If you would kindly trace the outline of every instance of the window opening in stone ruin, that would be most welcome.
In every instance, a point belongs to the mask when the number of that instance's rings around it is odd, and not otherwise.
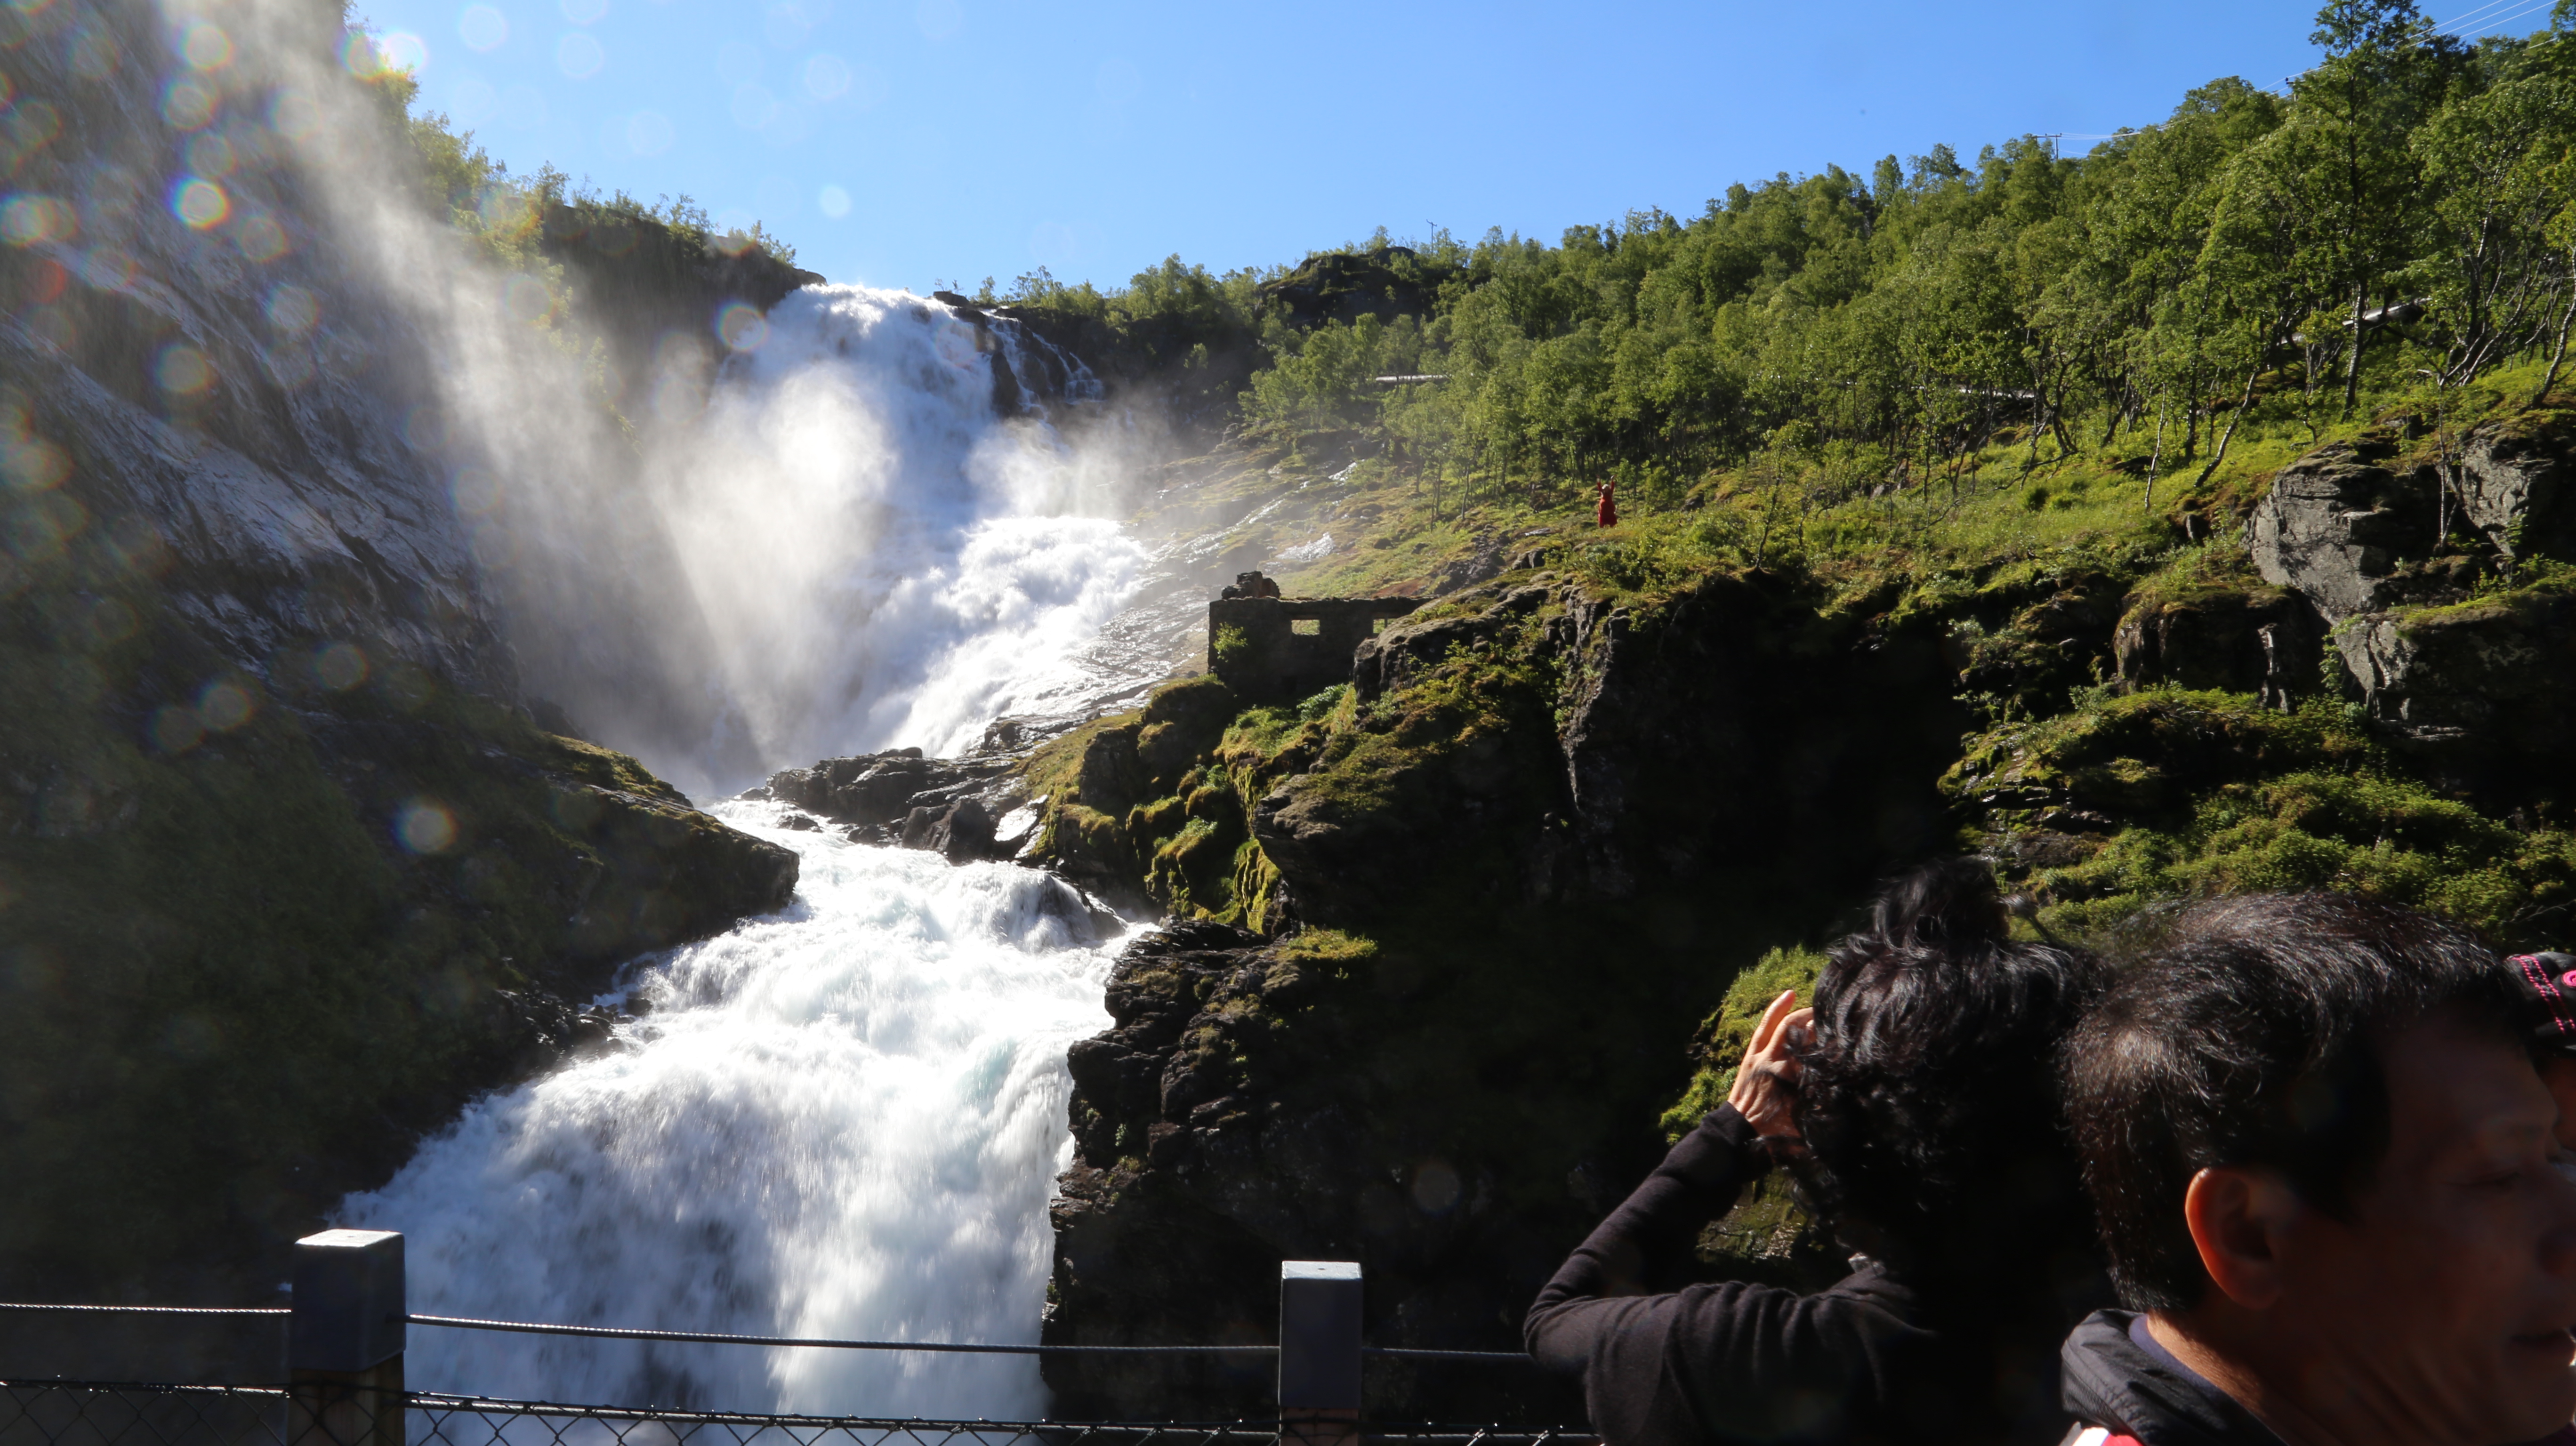
[[[1291,621],[1291,632],[1300,635],[1315,636],[1320,634],[1320,619],[1295,619]]]

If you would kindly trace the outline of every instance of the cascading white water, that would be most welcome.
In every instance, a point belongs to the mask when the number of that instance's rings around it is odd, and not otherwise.
[[[1077,895],[1046,874],[781,830],[775,805],[739,803],[718,813],[800,852],[803,874],[791,909],[639,966],[648,1013],[621,1034],[621,1049],[477,1103],[382,1190],[347,1201],[344,1221],[406,1232],[413,1309],[426,1313],[753,1334],[1001,1342],[1035,1340],[1052,1252],[1045,1204],[1068,1155],[1066,1046],[1107,1023],[1100,1000],[1109,960]],[[1018,343],[905,293],[815,286],[785,299],[728,359],[704,410],[659,420],[642,489],[678,557],[690,616],[713,650],[702,681],[740,735],[696,740],[608,735],[693,792],[733,791],[770,769],[894,745],[958,752],[997,714],[1066,711],[1138,684],[1088,645],[1137,589],[1145,551],[1101,515],[1115,504],[1116,449],[1071,445],[1045,418],[996,414],[993,354]],[[1033,1358],[576,1341],[416,1328],[407,1370],[415,1388],[589,1403],[1011,1419],[1040,1415],[1046,1401]],[[515,516],[534,556],[579,578],[618,564],[536,481]],[[521,619],[579,638],[583,589],[556,587],[564,616]]]
[[[1097,429],[1077,448],[1044,418],[996,416],[993,364],[1017,343],[1004,323],[985,330],[909,293],[820,285],[788,296],[727,362],[704,412],[662,438],[648,482],[718,656],[709,661],[751,739],[711,740],[698,759],[651,757],[684,779],[730,791],[756,779],[722,773],[724,760],[753,756],[764,770],[907,744],[941,756],[967,748],[991,719],[1005,713],[1062,711],[1104,683],[1076,654],[1133,594],[1146,553],[1104,514],[1117,510],[1124,451]]]
[[[1053,1249],[1045,1208],[1053,1178],[1067,1163],[1065,1048],[1108,1022],[1099,1000],[1114,942],[1094,940],[1080,899],[1050,875],[1000,864],[951,865],[928,853],[850,845],[817,833],[766,829],[773,808],[722,805],[727,820],[800,851],[803,874],[791,909],[644,964],[636,983],[652,1011],[621,1031],[620,1048],[476,1104],[382,1190],[348,1201],[347,1223],[405,1231],[413,1311],[569,1323],[814,1337],[1033,1342]],[[1033,1358],[571,1340],[414,1327],[406,1370],[413,1388],[531,1399],[849,1414],[1036,1418],[1046,1403]]]

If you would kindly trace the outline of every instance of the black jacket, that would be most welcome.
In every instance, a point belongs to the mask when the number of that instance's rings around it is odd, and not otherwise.
[[[1993,1326],[1967,1327],[1874,1263],[1815,1296],[1744,1282],[1685,1285],[1700,1227],[1727,1210],[1769,1164],[1740,1113],[1722,1106],[1671,1151],[1663,1163],[1567,1260],[1539,1297],[1524,1325],[1526,1344],[1545,1367],[1582,1378],[1593,1425],[1612,1446],[1700,1446],[1704,1443],[1760,1443],[1764,1446],[1854,1446],[1884,1442],[2055,1443],[2067,1425],[2057,1401],[2056,1348],[2066,1325],[2063,1316],[2018,1332],[2018,1345]]]
[[[2079,1434],[2086,1427],[2100,1427],[2152,1446],[2279,1446],[2279,1438],[2244,1407],[2132,1330],[2139,1318],[2128,1312],[2104,1309],[2083,1320],[2066,1340],[2061,1355],[2064,1406],[2077,1418]]]
[[[2248,1410],[2148,1338],[2138,1316],[2124,1311],[2102,1310],[2085,1319],[2067,1339],[2062,1352],[2064,1404],[2078,1419],[2062,1446],[2111,1446],[2123,1437],[2151,1446],[2281,1446],[2280,1438]],[[2576,1446],[2576,1425],[2570,1425],[2530,1446]],[[2085,1439],[2097,1427],[2109,1436]]]

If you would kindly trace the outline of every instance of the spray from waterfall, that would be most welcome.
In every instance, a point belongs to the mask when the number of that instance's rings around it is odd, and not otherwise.
[[[311,0],[163,0],[172,27],[217,19],[269,63],[266,140],[301,166],[332,245],[410,320],[431,358],[405,439],[450,478],[454,526],[473,550],[529,694],[558,704],[588,737],[636,754],[693,793],[729,793],[776,769],[835,754],[912,744],[940,754],[968,746],[993,715],[1070,704],[1084,683],[1062,663],[1132,592],[1143,554],[1112,524],[1144,448],[1131,428],[1074,415],[1099,389],[1078,363],[1007,320],[973,319],[905,292],[810,286],[758,317],[740,308],[664,338],[620,417],[583,325],[542,282],[463,242],[448,216],[404,191],[404,140],[342,68],[370,65],[363,40],[320,46]],[[510,226],[523,193],[495,191],[469,225]]]

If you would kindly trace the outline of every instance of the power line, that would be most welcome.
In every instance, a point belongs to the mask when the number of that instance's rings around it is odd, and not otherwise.
[[[2513,5],[2518,0],[2489,0],[2489,3],[2481,5],[2446,22],[2439,22],[2434,26],[2435,33],[2456,33],[2461,25],[2493,11]]]
[[[2555,0],[2532,0],[2532,2],[2499,18],[2481,22],[2474,31],[2453,31],[2459,38],[2464,39],[2495,29],[2551,6]]]

